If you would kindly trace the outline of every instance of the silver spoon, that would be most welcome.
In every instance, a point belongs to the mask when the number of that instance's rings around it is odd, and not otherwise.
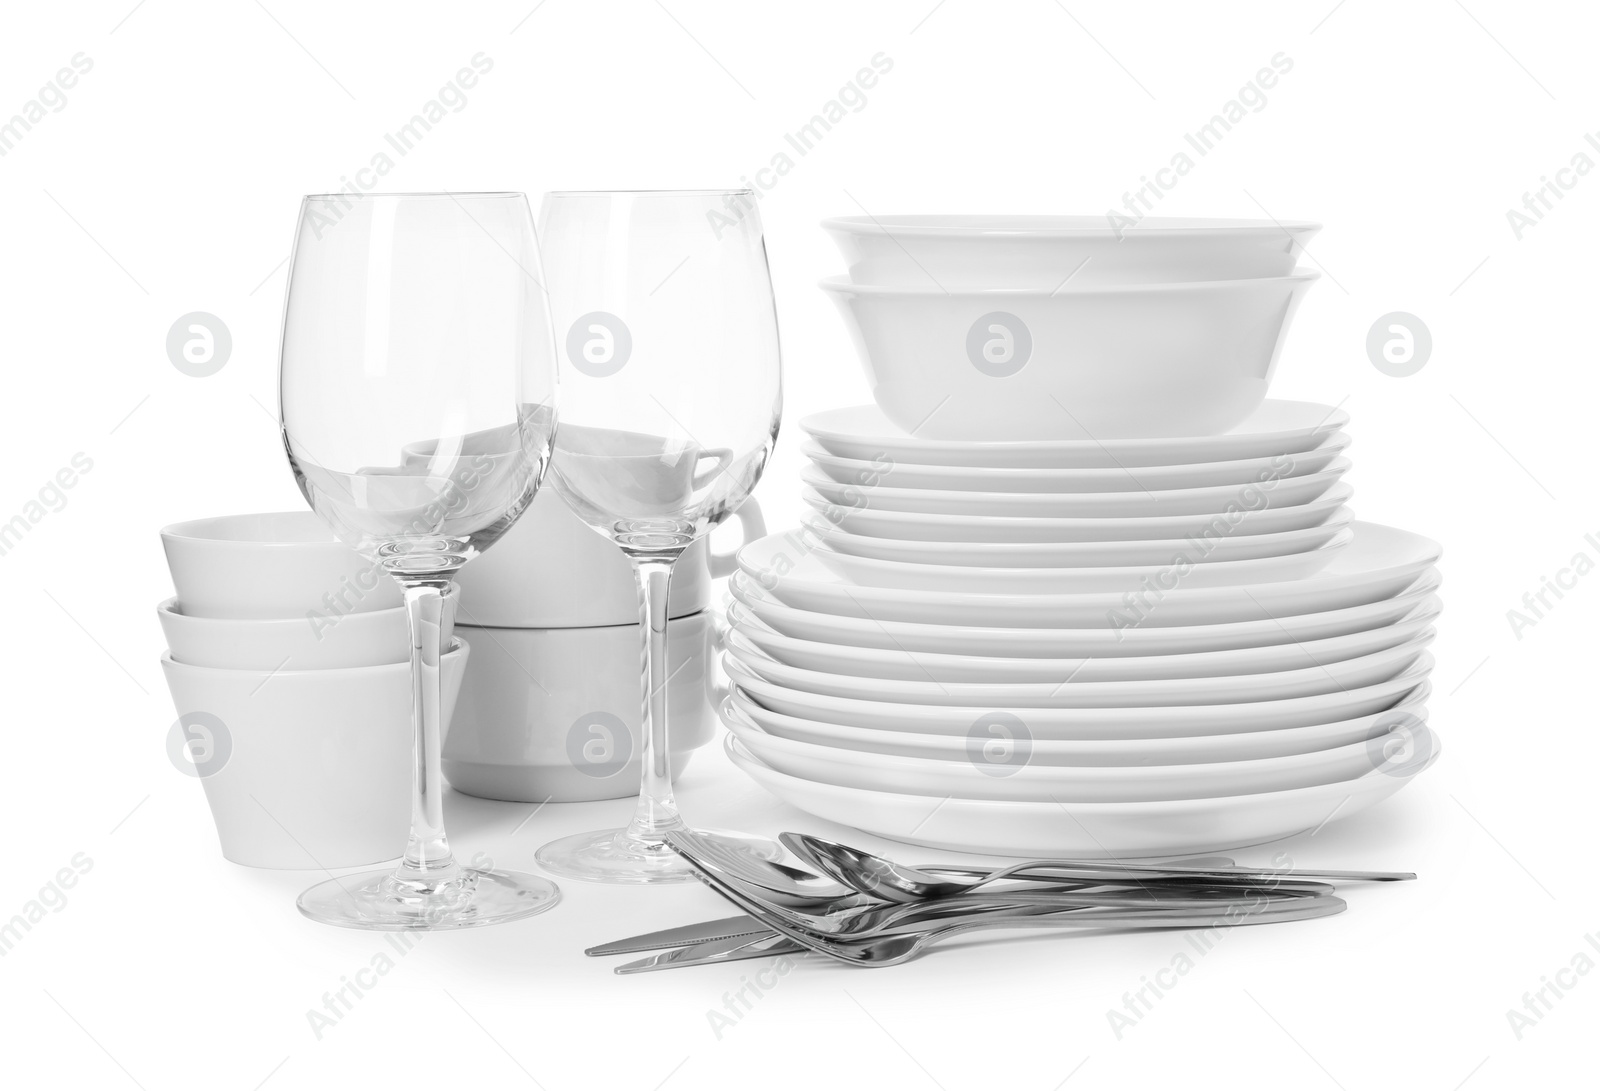
[[[1038,860],[1022,862],[964,879],[943,879],[929,871],[897,863],[863,850],[804,833],[784,832],[778,838],[792,852],[838,882],[862,893],[889,901],[910,902],[951,896],[1000,879],[1015,878],[1137,882],[1141,879],[1213,881],[1221,885],[1243,882],[1276,886],[1297,882],[1366,881],[1392,881],[1414,879],[1415,873],[1336,871],[1274,871],[1234,867],[1218,868],[1197,867],[1192,864],[1141,864]]]
[[[725,881],[679,832],[668,835],[668,841],[695,869],[700,879],[768,927],[819,954],[855,965],[892,965],[907,961],[934,942],[964,932],[987,927],[1128,927],[1183,928],[1203,922],[1213,927],[1303,919],[1334,914],[1346,908],[1342,899],[1329,895],[1310,897],[1282,897],[1217,903],[1204,909],[1132,910],[1091,912],[1037,906],[1023,907],[1016,913],[962,917],[918,931],[888,933],[865,939],[843,939],[820,932]]]

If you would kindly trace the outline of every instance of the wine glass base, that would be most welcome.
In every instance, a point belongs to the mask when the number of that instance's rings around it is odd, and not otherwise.
[[[561,877],[593,882],[620,884],[664,884],[696,881],[697,877],[684,860],[664,842],[631,838],[624,828],[577,834],[548,843],[538,850],[535,857],[542,869]],[[766,839],[725,831],[696,829],[696,835],[712,839],[728,850],[747,853],[764,860],[779,860],[784,852],[776,843]]]
[[[561,898],[557,885],[534,875],[514,871],[462,868],[457,878],[427,887],[399,880],[394,869],[361,872],[324,881],[302,892],[296,905],[310,919],[335,926],[382,931],[430,931],[488,926],[527,918],[553,908]]]

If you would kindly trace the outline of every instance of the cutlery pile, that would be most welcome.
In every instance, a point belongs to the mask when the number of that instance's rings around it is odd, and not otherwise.
[[[705,883],[743,911],[737,916],[645,934],[589,948],[589,956],[657,952],[616,968],[623,974],[809,952],[854,966],[878,967],[905,963],[944,938],[984,929],[1053,928],[1067,930],[1210,928],[1310,919],[1340,913],[1347,903],[1333,893],[1335,883],[1414,880],[1414,873],[1259,869],[1234,866],[1226,857],[1131,864],[1104,861],[1036,860],[991,870],[936,865],[914,868],[811,835],[784,832],[779,840],[817,874],[758,858],[685,829],[667,835],[667,841]]]

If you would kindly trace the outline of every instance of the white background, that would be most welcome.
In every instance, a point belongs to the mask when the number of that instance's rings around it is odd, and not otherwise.
[[[6,829],[0,917],[10,917],[78,852],[94,867],[0,964],[0,1081],[15,1087],[541,1086],[546,1088],[872,1085],[897,1088],[1227,1086],[1480,1088],[1542,1086],[1591,1070],[1600,973],[1586,977],[1518,1041],[1505,1016],[1600,931],[1594,849],[1594,655],[1600,576],[1584,580],[1518,640],[1505,615],[1600,532],[1593,492],[1595,246],[1600,177],[1587,176],[1519,242],[1505,216],[1600,129],[1592,11],[1501,0],[1204,5],[1040,0],[789,4],[549,0],[474,5],[125,1],[7,6],[0,35],[0,119],[82,51],[94,69],[0,161],[0,312],[6,357],[0,518],[10,518],[78,451],[95,467],[5,559]],[[292,903],[313,875],[253,872],[222,861],[198,783],[175,772],[162,747],[172,716],[153,606],[170,592],[156,529],[179,518],[301,508],[272,420],[284,264],[300,194],[335,189],[480,50],[495,67],[385,180],[385,190],[732,186],[761,167],[877,52],[894,68],[761,202],[784,337],[787,423],[759,494],[775,530],[798,517],[798,418],[868,396],[841,322],[814,282],[843,268],[818,219],[866,211],[1102,212],[1162,165],[1277,52],[1295,67],[1161,203],[1160,213],[1317,218],[1327,227],[1311,248],[1324,275],[1298,314],[1273,393],[1340,404],[1351,413],[1357,514],[1442,539],[1446,587],[1433,709],[1445,759],[1392,802],[1291,845],[1299,864],[1417,869],[1420,883],[1354,891],[1342,917],[1233,933],[1120,1041],[1105,1016],[1181,948],[1173,933],[962,946],[880,973],[804,963],[718,1039],[706,1017],[759,963],[621,979],[585,945],[727,911],[701,887],[642,890],[565,883],[566,902],[544,917],[503,928],[428,938],[319,1041],[305,1015],[380,948],[381,937],[309,924]],[[529,808],[450,797],[458,843],[524,868],[546,838],[624,819],[626,802],[548,808],[513,835]],[[683,779],[683,806],[693,821],[765,830],[820,827],[745,781],[710,747]],[[1394,309],[1418,314],[1434,333],[1433,359],[1409,379],[1380,375],[1363,350],[1368,327]],[[227,367],[204,380],[178,373],[163,348],[172,321],[196,309],[222,317],[235,339]]]

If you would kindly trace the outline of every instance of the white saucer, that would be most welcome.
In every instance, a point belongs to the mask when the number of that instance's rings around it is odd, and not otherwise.
[[[1359,632],[1322,639],[1234,649],[1173,654],[1070,658],[1020,657],[980,654],[988,650],[980,643],[970,645],[976,654],[914,652],[896,648],[867,648],[795,638],[778,633],[736,602],[729,605],[727,616],[735,632],[777,662],[801,669],[870,678],[928,682],[1057,683],[1065,677],[1077,682],[1186,678],[1254,674],[1300,669],[1356,658],[1399,646],[1423,633],[1440,616],[1439,600],[1435,597],[1400,621]]]
[[[1360,812],[1393,794],[1414,779],[1377,771],[1352,780],[1284,791],[1175,801],[1128,803],[1034,803],[988,800],[963,800],[839,787],[778,773],[755,758],[730,736],[725,747],[732,761],[780,799],[815,816],[890,839],[938,849],[1013,857],[1135,857],[1209,853],[1273,841]]]
[[[1169,581],[1154,581],[1136,595],[1101,592],[1053,594],[979,594],[862,586],[832,571],[813,555],[818,548],[816,536],[802,531],[771,535],[745,546],[737,555],[741,571],[779,600],[796,608],[877,620],[1002,627],[1020,626],[1138,628],[1146,626],[1213,624],[1338,609],[1389,598],[1401,592],[1440,557],[1441,547],[1431,539],[1380,524],[1354,522],[1355,540],[1321,572],[1308,578],[1243,587],[1190,587],[1180,575]]]
[[[739,711],[725,705],[723,719],[730,733],[755,757],[774,770],[803,779],[842,787],[964,800],[977,799],[1069,804],[1075,802],[1150,802],[1279,791],[1348,780],[1388,767],[1386,759],[1393,722],[1382,722],[1371,738],[1309,753],[1238,761],[1141,766],[1086,766],[1033,764],[1031,746],[1019,741],[991,736],[970,739],[969,752],[950,759],[861,752],[770,735]]]
[[[1393,708],[1363,716],[1303,727],[1209,735],[1140,739],[1032,739],[1029,760],[1034,764],[1090,767],[1171,765],[1260,759],[1322,750],[1365,740],[1408,717],[1425,721],[1428,713],[1425,703],[1429,688],[1424,684]],[[971,754],[969,735],[936,734],[863,728],[792,716],[766,709],[736,687],[726,700],[770,735],[842,749],[947,760],[967,760]]]
[[[1162,490],[1070,493],[1004,493],[839,484],[815,466],[802,467],[800,475],[803,482],[835,504],[879,510],[984,516],[1077,518],[1140,517],[1207,514],[1302,505],[1320,497],[1342,477],[1352,463],[1341,456],[1318,473],[1277,478],[1264,482]]]
[[[1286,507],[1257,507],[1224,514],[1208,513],[1168,516],[1095,517],[1073,518],[946,515],[880,510],[863,506],[863,495],[841,504],[830,500],[811,488],[802,488],[802,499],[820,514],[826,523],[848,532],[881,538],[945,542],[1056,543],[1136,541],[1155,539],[1181,539],[1193,536],[1241,538],[1254,535],[1299,530],[1324,525],[1352,499],[1354,489],[1341,481],[1314,501]]]
[[[1282,556],[1322,547],[1355,520],[1348,506],[1339,508],[1324,524],[1308,528],[1267,534],[1222,534],[1200,538],[1073,542],[947,542],[875,537],[812,522],[822,540],[836,553],[882,560],[924,564],[1026,568],[1138,566],[1164,563],[1183,552],[1200,563]]]
[[[1008,628],[887,621],[815,612],[785,605],[738,572],[728,580],[729,596],[778,633],[815,642],[916,653],[980,654],[992,656],[1068,658],[1163,655],[1248,648],[1318,640],[1358,633],[1397,622],[1426,602],[1439,606],[1435,594],[1442,582],[1437,569],[1428,569],[1416,582],[1394,597],[1341,609],[1212,625],[1069,628]]]
[[[823,545],[813,555],[827,567],[861,586],[978,594],[1047,594],[1104,592],[1135,592],[1154,581],[1171,577],[1186,588],[1243,587],[1307,578],[1326,567],[1354,538],[1354,531],[1345,527],[1330,540],[1314,548],[1270,556],[1229,560],[1209,560],[1207,541],[1186,542],[1155,563],[1105,567],[996,567],[879,559],[859,556]]]
[[[1070,672],[1047,682],[951,682],[872,678],[791,667],[771,658],[736,631],[727,633],[724,666],[730,680],[741,684],[752,674],[775,685],[834,697],[972,708],[1101,708],[1183,706],[1280,700],[1309,696],[1373,685],[1392,679],[1417,662],[1436,635],[1430,628],[1398,646],[1362,656],[1307,667],[1257,674],[1100,681],[1081,681]]]
[[[1310,450],[1350,422],[1348,414],[1337,408],[1313,403],[1268,399],[1243,422],[1222,435],[1177,438],[1064,441],[1024,441],[981,443],[929,440],[907,435],[873,405],[842,408],[806,416],[799,426],[835,455],[869,461],[886,456],[900,462],[930,465],[989,467],[1101,467],[1156,466],[1253,458]]]
[[[1427,682],[1433,665],[1432,656],[1424,654],[1406,670],[1388,681],[1297,698],[1220,704],[1095,708],[977,708],[944,704],[921,704],[847,698],[809,692],[768,682],[732,661],[733,682],[762,706],[789,715],[847,726],[965,736],[980,716],[1006,711],[1024,720],[1033,739],[1107,739],[1164,738],[1294,728],[1369,715],[1388,709]]]
[[[1089,468],[1028,467],[1024,468],[943,466],[901,462],[885,456],[869,460],[834,455],[814,439],[801,444],[801,453],[833,480],[841,484],[878,485],[903,488],[1015,493],[1109,492],[1176,489],[1235,484],[1316,473],[1326,468],[1352,442],[1349,434],[1334,433],[1311,450],[1227,461],[1191,463],[1169,466]]]

